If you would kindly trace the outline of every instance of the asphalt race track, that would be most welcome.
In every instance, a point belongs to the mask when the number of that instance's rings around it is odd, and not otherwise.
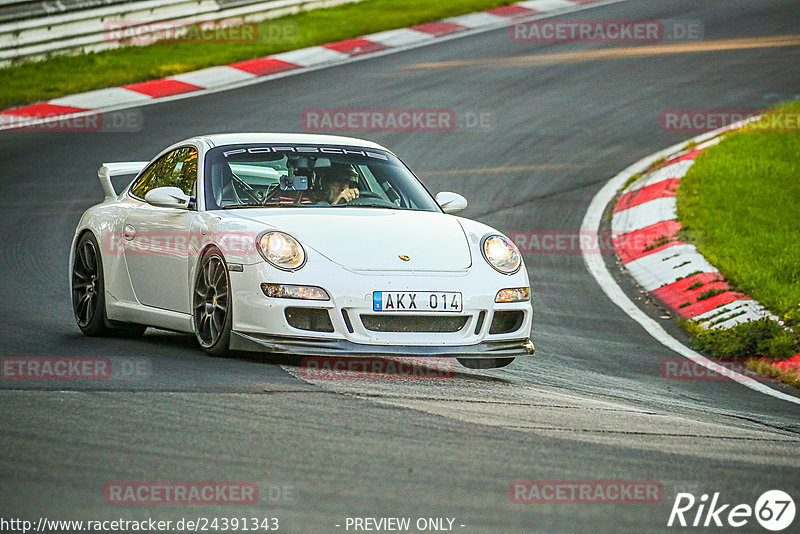
[[[591,52],[635,45],[514,43],[503,29],[210,95],[142,107],[143,129],[135,133],[0,132],[0,225],[2,294],[0,356],[104,356],[145,362],[147,375],[101,383],[0,381],[0,516],[33,519],[179,519],[183,517],[278,517],[281,531],[301,533],[346,532],[346,517],[449,517],[456,531],[465,533],[666,531],[676,492],[720,494],[720,502],[752,505],[765,490],[783,489],[800,505],[800,406],[750,390],[729,380],[666,381],[660,374],[661,361],[678,356],[659,344],[608,299],[586,269],[579,252],[526,255],[534,300],[536,357],[497,371],[460,371],[450,380],[307,381],[302,378],[296,361],[246,355],[223,360],[204,356],[193,338],[150,329],[142,339],[89,339],[75,327],[68,291],[67,267],[71,235],[82,211],[103,198],[95,171],[105,161],[147,160],[169,144],[202,132],[301,131],[301,111],[310,108],[440,108],[489,114],[492,128],[464,128],[442,133],[355,133],[389,147],[414,169],[431,191],[454,190],[470,199],[465,215],[509,232],[577,232],[592,197],[619,169],[691,135],[662,131],[659,113],[672,109],[754,109],[800,93],[800,46],[775,46],[773,38],[798,34],[800,6],[795,0],[662,1],[632,0],[575,13],[567,18],[690,19],[704,22],[706,51],[689,45],[659,51],[659,45],[620,55]],[[116,481],[252,481],[260,486],[259,504],[246,506],[110,506],[103,500],[104,485]],[[658,480],[665,492],[658,504],[515,504],[509,499],[509,485],[515,480]],[[725,44],[743,37],[758,43],[744,48]],[[765,531],[752,519],[737,531]],[[660,321],[680,335],[671,318]]]

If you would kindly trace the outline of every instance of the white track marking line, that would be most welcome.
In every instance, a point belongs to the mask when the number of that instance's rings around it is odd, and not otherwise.
[[[628,315],[637,322],[653,337],[663,345],[699,365],[724,376],[758,392],[789,402],[800,405],[800,399],[771,388],[751,378],[735,372],[708,359],[687,347],[668,333],[654,320],[649,317],[635,304],[625,294],[608,271],[601,255],[591,252],[597,248],[597,242],[582,247],[582,256],[589,271],[609,298]],[[596,194],[587,210],[581,226],[581,234],[596,236],[600,226],[601,219],[606,207],[613,199],[617,192],[628,179],[635,174],[646,169],[654,162],[680,149],[687,141],[661,151],[635,163],[615,176]],[[699,142],[716,135],[717,132],[710,132],[694,139]]]

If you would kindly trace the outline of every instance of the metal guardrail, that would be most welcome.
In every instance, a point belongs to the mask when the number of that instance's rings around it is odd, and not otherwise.
[[[256,22],[302,11],[360,1],[356,0],[144,0],[137,1],[110,0],[58,0],[62,3],[72,1],[74,9],[49,15],[4,22],[0,21],[0,66],[23,60],[35,60],[58,54],[88,52],[120,47],[128,44],[114,39],[109,30],[109,25],[124,25],[133,30],[141,29],[146,35],[150,27],[162,23],[178,28],[206,22],[235,21]],[[116,2],[111,5],[78,9],[80,2]],[[38,3],[9,0],[0,0],[0,7]],[[164,38],[159,34],[155,34],[153,39]]]
[[[0,0],[0,23],[9,22],[48,16],[63,13],[90,9],[114,4],[129,3],[135,0],[12,0]]]

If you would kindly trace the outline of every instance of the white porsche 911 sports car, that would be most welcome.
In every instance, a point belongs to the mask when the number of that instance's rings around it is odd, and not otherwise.
[[[484,224],[448,214],[466,208],[467,201],[456,193],[442,192],[433,197],[397,156],[376,143],[346,137],[298,134],[221,134],[191,138],[169,147],[149,162],[106,163],[98,171],[106,200],[84,212],[76,229],[70,254],[70,281],[75,318],[83,333],[94,337],[118,328],[141,334],[148,326],[194,334],[205,351],[218,356],[230,350],[252,350],[308,356],[408,356],[453,357],[469,368],[499,367],[535,352],[529,337],[533,318],[528,277],[518,249],[510,239]],[[121,193],[115,192],[111,177],[137,175]]]

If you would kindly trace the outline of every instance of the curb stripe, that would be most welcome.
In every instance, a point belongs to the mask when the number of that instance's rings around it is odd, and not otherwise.
[[[201,90],[201,87],[176,80],[170,79],[159,79],[122,86],[123,88],[143,94],[153,98],[157,98]]]
[[[675,197],[660,197],[619,212],[615,214],[612,220],[612,234],[614,237],[634,231],[639,230],[657,223],[669,220],[676,219],[676,201]]]
[[[115,106],[130,103],[146,102],[152,100],[149,96],[120,87],[104,89],[54,99],[49,102],[52,104],[84,109],[96,109]]]
[[[351,56],[356,56],[389,49],[388,46],[362,38],[355,38],[335,42],[322,45],[323,47],[340,52],[349,54]]]
[[[624,190],[627,194],[647,186],[652,185],[661,181],[676,178],[681,178],[685,176],[689,169],[694,163],[694,160],[674,161],[644,176],[637,180]]]
[[[674,159],[668,161],[667,165],[669,165],[684,161],[694,161],[699,154],[703,150],[698,148],[686,153]]]
[[[236,81],[241,81],[253,78],[255,75],[248,73],[236,68],[232,68],[228,66],[219,66],[173,76],[169,79],[174,79],[204,88],[209,88],[222,86],[230,84]]]
[[[292,63],[272,58],[259,58],[235,63],[230,65],[230,67],[258,76],[262,76],[299,68],[300,66]]]
[[[468,28],[462,25],[446,22],[431,22],[410,27],[409,29],[437,36],[444,35],[466,30]]]
[[[390,30],[368,35],[363,38],[365,39],[379,43],[391,48],[405,46],[427,40],[434,39],[434,35],[405,28]]]
[[[681,223],[675,220],[662,221],[638,230],[624,234],[618,237],[613,238],[613,244],[619,255],[623,265],[647,255],[660,251],[677,244],[685,244],[677,241],[671,241],[659,247],[647,250],[647,247],[651,246],[656,239],[664,237],[669,239],[673,239],[675,235],[682,227]]]
[[[499,7],[487,10],[486,12],[494,15],[513,18],[523,16],[527,16],[538,12],[534,9],[528,8],[518,4]]]
[[[745,295],[731,291],[727,291],[700,301],[695,301],[690,305],[677,310],[680,315],[687,319],[691,319],[698,315],[706,313],[726,304],[743,299]],[[658,294],[656,297],[661,298]],[[656,294],[656,290],[652,293]]]
[[[626,267],[643,288],[647,291],[652,291],[662,286],[670,284],[697,271],[703,272],[718,273],[717,269],[710,264],[702,255],[698,253],[693,245],[680,243],[663,249],[629,262]]]
[[[628,193],[623,194],[619,199],[614,209],[614,213],[616,213],[658,198],[665,197],[675,197],[676,195],[680,179],[678,178],[668,178],[645,186]]]
[[[724,327],[732,321],[739,322],[759,319],[767,316],[777,321],[777,318],[766,310],[760,303],[747,297],[737,300],[704,313],[696,315],[694,319],[701,323],[709,322],[705,326],[713,328],[720,326]],[[744,315],[734,317],[732,316],[744,311]],[[717,325],[713,325],[717,322],[721,323]]]
[[[592,0],[575,0],[571,1],[563,0],[529,0],[520,2],[516,4],[540,12],[544,12],[569,8],[575,6],[575,4],[587,4],[592,2]]]
[[[443,22],[452,23],[468,28],[478,28],[478,27],[495,25],[499,23],[507,23],[508,19],[505,17],[496,15],[486,12],[479,12],[448,18]]]
[[[683,316],[687,317],[698,315],[697,311],[690,309],[697,303],[701,303],[711,299],[697,300],[701,293],[713,289],[720,289],[728,291],[731,287],[723,280],[721,280],[718,273],[708,273],[704,272],[676,281],[653,290],[653,294],[657,296],[665,305],[675,310]],[[702,286],[692,289],[689,287],[699,282]],[[691,305],[680,309],[680,306],[688,301]],[[699,313],[704,313],[709,310],[705,310]]]
[[[800,371],[800,352],[798,354],[787,359],[773,364],[775,368],[776,367],[782,370],[796,370]]]
[[[308,67],[320,64],[341,61],[349,57],[348,55],[334,50],[320,46],[315,46],[281,53],[270,56],[272,58],[287,63],[298,65],[302,67]]]
[[[49,103],[41,103],[19,108],[5,110],[1,113],[4,115],[31,117],[48,117],[68,115],[74,113],[85,111],[87,109],[78,107],[53,104]]]

